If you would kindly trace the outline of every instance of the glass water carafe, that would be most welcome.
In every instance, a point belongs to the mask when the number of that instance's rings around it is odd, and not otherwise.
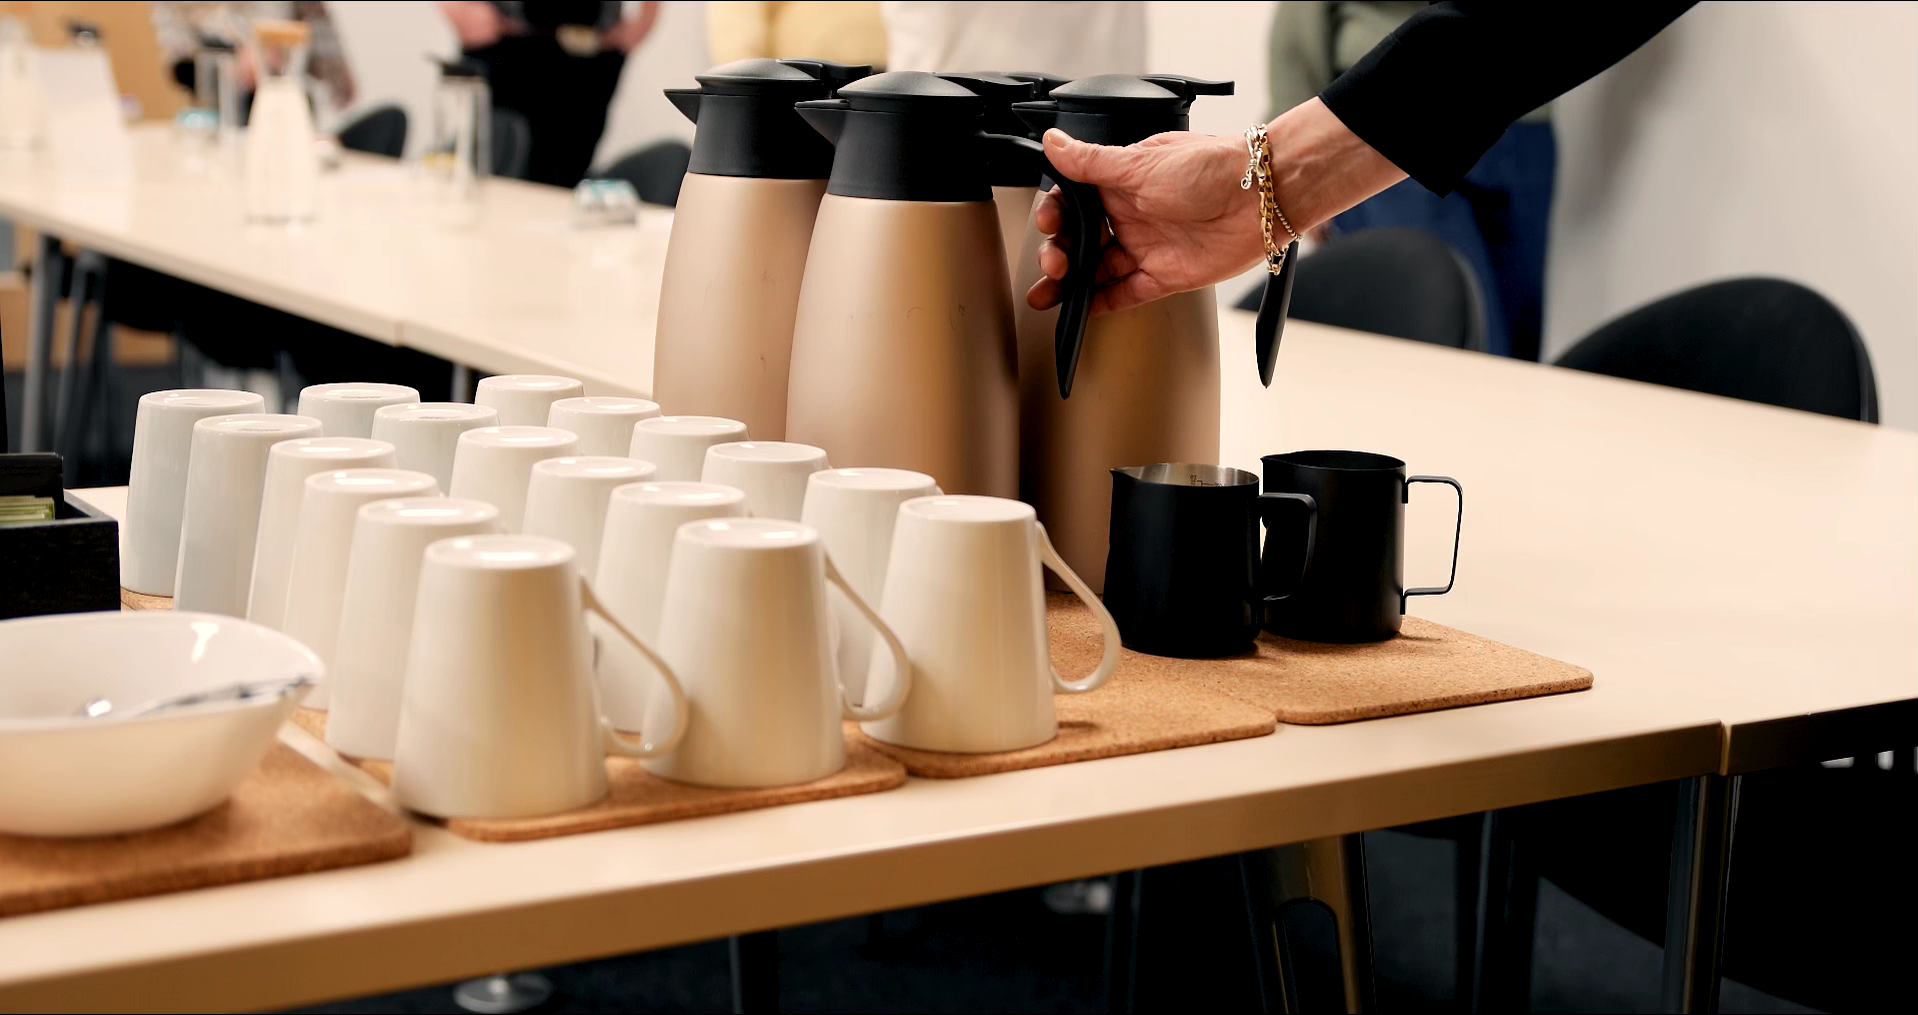
[[[237,76],[237,53],[235,45],[227,39],[207,35],[202,37],[194,58],[195,108],[212,120],[218,136],[223,142],[235,136],[241,124],[239,110],[240,91]]]
[[[313,119],[304,84],[310,34],[308,25],[286,21],[255,22],[258,83],[248,123],[244,165],[245,201],[249,221],[282,225],[306,221],[314,217],[319,168]]]
[[[441,64],[441,76],[435,99],[432,138],[424,160],[442,219],[451,224],[468,224],[478,219],[483,181],[491,172],[491,95],[481,65],[469,59],[455,59]]]
[[[0,16],[0,148],[26,148],[34,146],[40,139],[42,104],[37,56],[24,24],[16,18]]]

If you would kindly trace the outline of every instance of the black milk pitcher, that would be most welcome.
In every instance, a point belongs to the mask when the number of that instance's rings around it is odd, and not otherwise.
[[[1290,594],[1269,603],[1265,629],[1284,637],[1318,642],[1359,643],[1387,640],[1398,635],[1409,596],[1448,594],[1455,578],[1462,518],[1462,489],[1456,480],[1442,476],[1407,476],[1405,462],[1386,455],[1352,451],[1318,450],[1263,456],[1264,491],[1309,495],[1317,504],[1317,533],[1311,556],[1301,568],[1296,548],[1284,540],[1267,540],[1263,572],[1275,576],[1300,575],[1296,586],[1272,589]],[[1459,496],[1459,522],[1455,529],[1451,571],[1445,587],[1403,588],[1404,511],[1412,484],[1437,483],[1451,486]]]
[[[1248,650],[1259,632],[1266,604],[1266,581],[1259,572],[1259,524],[1265,522],[1267,548],[1285,544],[1275,555],[1289,561],[1284,579],[1289,585],[1312,555],[1315,505],[1312,496],[1295,493],[1261,493],[1255,473],[1213,465],[1169,463],[1112,469],[1111,519],[1104,602],[1118,624],[1124,645],[1154,655],[1194,658],[1225,656]]]

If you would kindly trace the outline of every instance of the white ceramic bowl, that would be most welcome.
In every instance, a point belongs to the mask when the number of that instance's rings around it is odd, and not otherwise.
[[[323,675],[322,663],[308,648],[279,632],[230,617],[209,614],[102,612],[0,621],[0,833],[48,836],[102,835],[136,831],[175,823],[216,807],[255,768],[302,697],[214,703],[138,718],[77,718],[76,711],[102,697],[124,710],[155,700],[245,682]]]

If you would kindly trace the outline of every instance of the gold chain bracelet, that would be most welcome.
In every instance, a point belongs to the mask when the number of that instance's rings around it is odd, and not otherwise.
[[[1241,189],[1250,190],[1255,180],[1259,186],[1262,237],[1268,271],[1275,276],[1282,270],[1290,244],[1303,239],[1291,226],[1276,200],[1269,142],[1265,125],[1255,124],[1244,132],[1248,150],[1248,166],[1240,182]],[[1274,240],[1274,221],[1289,235],[1285,244]]]

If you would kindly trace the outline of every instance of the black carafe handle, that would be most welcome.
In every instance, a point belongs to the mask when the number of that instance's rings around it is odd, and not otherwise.
[[[1455,581],[1459,547],[1462,530],[1463,497],[1461,485],[1453,478],[1441,476],[1411,476],[1406,480],[1404,503],[1409,504],[1411,484],[1425,483],[1444,484],[1452,487],[1458,498],[1458,513],[1455,525],[1455,537],[1450,571],[1446,585],[1442,587],[1428,587],[1408,589],[1403,592],[1401,602],[1401,612],[1405,609],[1404,600],[1412,596],[1441,595],[1451,592]]]
[[[1262,385],[1269,387],[1275,374],[1276,359],[1292,292],[1296,265],[1299,257],[1297,240],[1288,246],[1280,272],[1267,275],[1255,323],[1255,331],[1257,364]]]
[[[1055,332],[1055,361],[1061,398],[1069,398],[1096,289],[1096,276],[1103,252],[1101,240],[1106,216],[1097,187],[1067,179],[1050,164],[1040,143],[1027,138],[1000,134],[985,134],[986,140],[1007,150],[1005,160],[1025,159],[1031,170],[1048,176],[1059,184],[1063,200],[1063,234],[1070,247],[1067,273],[1061,284],[1061,300]]]
[[[1300,582],[1311,563],[1316,543],[1317,502],[1308,494],[1281,492],[1264,492],[1259,494],[1258,507],[1260,519],[1266,526],[1266,539],[1282,538],[1285,533],[1293,530],[1286,523],[1303,514],[1305,524],[1305,548],[1300,558],[1299,574],[1290,576],[1291,588],[1281,594],[1270,587],[1262,588],[1264,602],[1271,603],[1282,601],[1297,591]],[[1268,574],[1260,576],[1266,583],[1270,584],[1274,577]],[[1265,555],[1262,551],[1259,559],[1264,560]]]

